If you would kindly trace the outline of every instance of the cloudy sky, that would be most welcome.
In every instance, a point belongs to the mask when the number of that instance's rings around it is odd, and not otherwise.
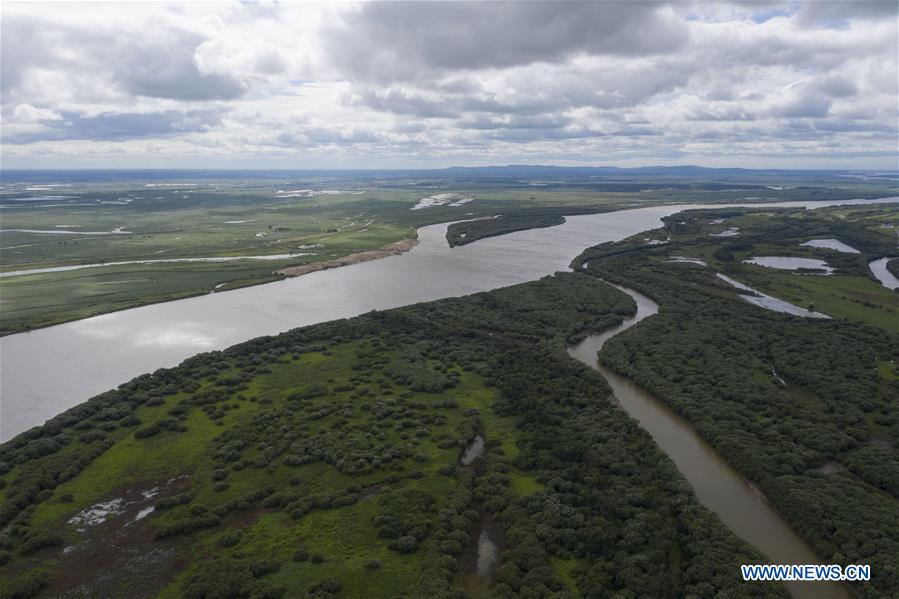
[[[498,164],[622,165],[673,164],[792,168],[897,168],[897,2],[800,2],[382,3],[162,3],[54,4],[3,2],[0,18],[2,29],[2,166],[6,168],[374,168]]]

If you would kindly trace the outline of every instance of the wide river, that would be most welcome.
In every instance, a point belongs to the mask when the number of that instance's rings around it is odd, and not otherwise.
[[[446,223],[419,229],[420,244],[406,254],[310,274],[278,282],[131,309],[1,338],[0,344],[0,441],[7,440],[98,393],[116,386],[141,373],[175,365],[198,352],[216,350],[262,335],[269,335],[302,326],[420,302],[477,292],[533,280],[568,267],[570,260],[586,248],[599,243],[618,240],[660,226],[660,218],[684,209],[716,207],[708,205],[670,205],[567,218],[564,225],[509,234],[450,249],[445,239]],[[899,201],[896,197],[870,201],[794,202],[761,205],[767,207],[820,207],[828,205]]]

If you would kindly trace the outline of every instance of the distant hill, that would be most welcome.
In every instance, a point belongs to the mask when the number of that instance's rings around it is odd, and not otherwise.
[[[149,180],[296,179],[427,179],[432,178],[455,179],[486,179],[509,180],[533,179],[568,180],[575,179],[638,180],[656,179],[667,180],[690,179],[728,181],[740,180],[787,179],[847,180],[851,178],[880,180],[884,182],[899,181],[899,171],[871,170],[798,170],[727,168],[711,168],[692,165],[654,166],[627,168],[611,166],[565,166],[513,164],[475,167],[453,167],[437,169],[277,169],[269,170],[153,169],[61,170],[0,170],[0,182],[10,184],[17,183],[70,182],[75,183]]]

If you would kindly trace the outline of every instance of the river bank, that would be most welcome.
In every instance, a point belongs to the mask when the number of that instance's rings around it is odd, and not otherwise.
[[[273,274],[291,277],[297,277],[314,272],[352,265],[405,253],[411,250],[418,242],[417,238],[407,238],[384,246],[380,249],[354,253],[339,258],[276,270]]]

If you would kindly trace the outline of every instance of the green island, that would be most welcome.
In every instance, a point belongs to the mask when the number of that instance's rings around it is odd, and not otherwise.
[[[486,238],[503,235],[518,231],[556,226],[565,223],[565,217],[577,214],[593,214],[604,210],[598,209],[569,207],[565,208],[551,207],[553,208],[519,209],[509,214],[499,214],[492,217],[485,217],[453,223],[448,226],[446,236],[447,241],[451,247],[460,246]]]
[[[586,274],[558,274],[533,283],[307,327],[190,358],[178,367],[144,375],[72,409],[1,446],[2,596],[18,598],[77,589],[88,595],[144,597],[308,597],[599,596],[787,596],[781,587],[740,581],[738,564],[765,561],[698,503],[688,485],[647,434],[609,401],[609,389],[599,374],[568,357],[565,346],[591,332],[606,329],[635,311],[631,298]],[[477,576],[476,548],[484,526],[501,529],[498,563],[488,576]],[[484,441],[484,455],[465,467],[459,458],[478,436]]]

